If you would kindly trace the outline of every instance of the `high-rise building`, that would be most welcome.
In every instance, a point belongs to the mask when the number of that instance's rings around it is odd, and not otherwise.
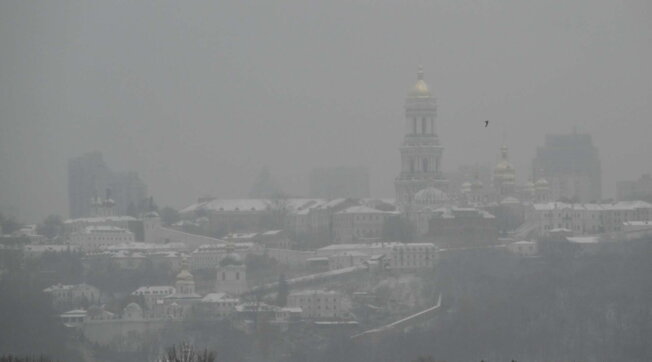
[[[597,202],[601,200],[601,164],[597,148],[593,145],[591,135],[574,132],[569,134],[546,135],[544,146],[537,149],[536,156],[533,161],[533,171],[535,181],[544,178],[548,182],[552,200],[558,200],[563,198],[579,202]]]
[[[68,165],[68,186],[69,212],[71,218],[78,218],[93,215],[93,202],[97,197],[104,196],[105,191],[109,186],[111,171],[106,165],[100,152],[94,151],[69,160]]]
[[[106,165],[100,152],[94,151],[69,160],[68,167],[68,185],[69,213],[71,218],[76,218],[94,216],[93,202],[104,195],[110,189],[111,198],[115,203],[113,211],[116,215],[124,215],[129,213],[130,209],[135,210],[141,209],[147,196],[146,186],[138,176],[137,172],[123,172],[115,173]]]
[[[417,74],[417,81],[408,94],[405,106],[405,132],[403,144],[400,148],[401,160],[401,171],[395,182],[396,198],[397,206],[403,210],[409,207],[415,194],[421,190],[428,188],[436,188],[443,191],[447,191],[448,181],[444,178],[441,167],[443,148],[440,144],[436,129],[436,124],[435,120],[437,111],[436,101],[424,80],[424,74],[421,67]]]
[[[334,167],[332,168],[326,168],[314,169],[310,175],[309,191],[311,197],[331,199],[340,198],[364,198],[369,197],[369,175],[367,169],[363,167]]]
[[[122,172],[114,173],[111,181],[109,187],[112,191],[111,195],[115,203],[114,213],[118,215],[127,215],[132,214],[132,216],[139,211],[144,211],[145,201],[147,198],[147,187],[144,182],[140,179],[137,172],[131,171],[126,172]]]

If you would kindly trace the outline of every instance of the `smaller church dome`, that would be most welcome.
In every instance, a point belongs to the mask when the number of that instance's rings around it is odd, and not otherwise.
[[[177,281],[194,281],[194,277],[193,276],[188,270],[188,262],[186,258],[184,257],[181,264],[181,270],[176,277]]]
[[[235,245],[233,242],[229,241],[226,246],[227,253],[220,261],[218,265],[222,267],[230,265],[243,265],[244,263],[241,256],[235,252]]]
[[[219,264],[222,267],[230,265],[243,265],[243,261],[241,256],[236,253],[228,253],[221,259]]]
[[[194,278],[192,274],[189,271],[184,269],[177,275],[177,280],[180,281],[192,281]]]
[[[538,189],[543,189],[548,188],[549,184],[547,180],[543,178],[540,178],[535,184],[535,188]]]
[[[513,183],[515,180],[515,170],[512,164],[508,160],[508,150],[506,146],[501,146],[501,159],[496,165],[494,169],[494,179],[499,182],[504,183]]]
[[[132,320],[137,319],[142,319],[143,317],[143,311],[141,307],[136,303],[132,302],[127,305],[123,310],[123,318]]]

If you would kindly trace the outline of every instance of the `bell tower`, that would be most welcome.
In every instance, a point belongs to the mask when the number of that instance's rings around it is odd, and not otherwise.
[[[417,81],[408,94],[405,105],[405,133],[403,142],[400,148],[401,160],[401,172],[395,181],[396,201],[399,209],[404,210],[409,207],[415,194],[419,191],[428,187],[434,187],[446,192],[448,184],[441,171],[441,163],[443,148],[440,144],[436,128],[436,120],[437,108],[436,101],[424,79],[424,73],[421,66],[417,73]]]

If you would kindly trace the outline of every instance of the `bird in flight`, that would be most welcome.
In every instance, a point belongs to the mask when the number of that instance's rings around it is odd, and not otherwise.
[[[487,127],[489,123],[489,120],[485,120],[485,127]]]

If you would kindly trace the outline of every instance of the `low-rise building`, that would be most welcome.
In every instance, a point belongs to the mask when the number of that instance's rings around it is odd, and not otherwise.
[[[449,208],[443,208],[436,210],[430,215],[429,224],[429,230],[427,238],[442,248],[459,248],[485,246],[497,244],[498,238],[498,228],[495,217],[488,212],[480,209],[472,208],[460,208],[453,207]]]
[[[364,262],[368,260],[370,256],[366,253],[355,251],[346,251],[341,253],[331,255],[328,259],[329,261],[329,269],[332,270],[345,268],[364,264]]]
[[[70,238],[71,244],[79,246],[84,251],[90,251],[99,250],[114,245],[125,243],[131,243],[135,242],[134,234],[129,230],[113,226],[105,225],[103,226],[88,226],[81,231],[71,233]]]
[[[433,243],[408,243],[406,244],[396,245],[392,247],[390,252],[388,255],[388,268],[396,270],[405,269],[410,269],[433,268],[435,264],[437,255],[437,249]]]
[[[517,242],[511,243],[507,245],[507,250],[511,253],[520,256],[527,257],[536,256],[538,253],[538,244],[533,241],[519,241]]]
[[[211,318],[224,318],[229,316],[235,312],[235,308],[240,303],[239,299],[226,293],[210,293],[203,297],[198,307],[201,309],[202,315]]]
[[[574,235],[586,235],[623,232],[623,223],[631,221],[652,221],[652,204],[641,201],[622,201],[613,204],[609,203],[599,204],[572,204],[560,202],[553,202],[541,204],[534,204],[526,213],[526,222],[532,226],[537,235],[542,236],[549,235],[552,230],[564,228],[572,231]]]
[[[350,243],[348,242],[363,240],[371,242],[381,240],[384,226],[387,218],[399,214],[394,211],[383,211],[365,206],[353,206],[335,213],[333,221],[334,235],[334,242],[339,243]]]
[[[292,247],[292,243],[286,232],[282,230],[272,230],[260,233],[257,238],[257,241],[263,244],[265,248],[282,249],[289,249]]]
[[[208,269],[215,269],[220,262],[229,252],[227,247],[227,243],[222,243],[220,244],[216,244],[202,245],[196,249],[190,254],[189,261],[191,270]],[[243,242],[241,243],[232,243],[233,249],[234,247],[233,253],[238,254],[243,261],[249,253],[262,254],[262,247],[253,242]]]
[[[53,308],[60,310],[60,309],[73,308],[98,303],[100,298],[100,290],[97,288],[88,284],[82,283],[81,284],[67,285],[59,284],[53,285],[43,290],[43,292],[50,295],[52,299]]]
[[[144,286],[137,289],[131,293],[134,296],[142,296],[145,304],[145,308],[152,309],[157,303],[157,301],[161,300],[167,296],[171,295],[175,293],[175,288],[172,286]]]
[[[100,217],[93,217],[70,219],[64,221],[64,233],[67,235],[77,232],[83,232],[88,226],[111,226],[132,231],[142,228],[142,221],[130,216],[104,216]]]
[[[288,297],[288,307],[302,308],[302,317],[312,319],[320,319],[341,318],[348,314],[348,308],[346,308],[346,302],[343,294],[335,291],[313,290],[292,292]]]

